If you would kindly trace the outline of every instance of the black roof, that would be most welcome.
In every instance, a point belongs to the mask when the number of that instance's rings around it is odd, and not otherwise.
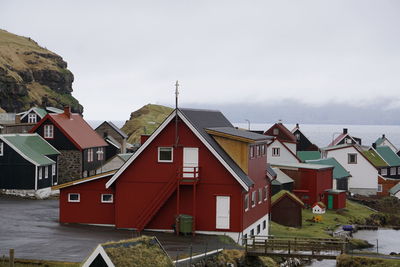
[[[253,185],[254,183],[247,175],[231,158],[206,131],[206,129],[211,128],[220,127],[224,127],[235,128],[220,111],[211,110],[189,109],[182,108],[180,111],[191,123],[202,136],[213,148],[232,169],[244,183],[249,187]]]
[[[102,124],[106,123],[112,127],[116,132],[124,138],[128,138],[129,137],[125,134],[127,133],[125,133],[114,124],[110,121],[104,121],[101,125],[96,128],[96,129],[100,127]]]
[[[213,128],[208,128],[206,129],[230,135],[244,138],[249,139],[255,141],[271,140],[274,138],[273,137],[248,131],[243,129],[239,129],[232,127],[211,127]]]

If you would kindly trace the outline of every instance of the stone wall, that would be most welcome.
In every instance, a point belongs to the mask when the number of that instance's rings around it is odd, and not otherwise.
[[[58,183],[60,184],[75,180],[82,178],[82,152],[74,150],[60,150],[61,154],[58,159],[59,159],[58,164]]]

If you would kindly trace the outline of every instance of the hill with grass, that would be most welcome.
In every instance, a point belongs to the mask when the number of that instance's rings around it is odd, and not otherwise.
[[[61,108],[66,105],[70,105],[74,112],[83,113],[83,108],[75,98],[71,94],[73,90],[72,85],[74,78],[73,74],[67,69],[67,63],[58,55],[40,46],[30,38],[16,35],[0,29],[0,110],[4,110],[7,112],[21,112],[33,106],[51,106]]]
[[[152,134],[157,128],[173,110],[172,108],[160,105],[148,104],[137,110],[131,113],[130,119],[126,121],[122,129],[128,136],[128,142],[133,144],[136,143],[140,143],[140,136],[143,134]]]

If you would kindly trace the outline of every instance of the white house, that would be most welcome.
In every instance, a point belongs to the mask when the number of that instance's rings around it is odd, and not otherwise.
[[[312,209],[313,214],[324,214],[326,211],[326,206],[321,202],[317,202],[313,204]]]
[[[268,163],[272,164],[287,163],[300,163],[301,161],[296,155],[296,144],[294,144],[283,142],[275,138],[273,142],[269,144],[268,143],[267,152],[267,159]]]
[[[376,195],[378,187],[378,177],[379,173],[375,166],[373,165],[356,145],[350,144],[345,144],[341,145],[328,147],[322,149],[322,158],[334,158],[353,176],[349,180],[349,184],[348,186],[351,193],[363,195]]]

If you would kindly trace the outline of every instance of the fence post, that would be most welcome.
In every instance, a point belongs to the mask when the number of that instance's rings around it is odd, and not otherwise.
[[[9,265],[10,267],[14,267],[14,249],[10,249],[9,252]]]

